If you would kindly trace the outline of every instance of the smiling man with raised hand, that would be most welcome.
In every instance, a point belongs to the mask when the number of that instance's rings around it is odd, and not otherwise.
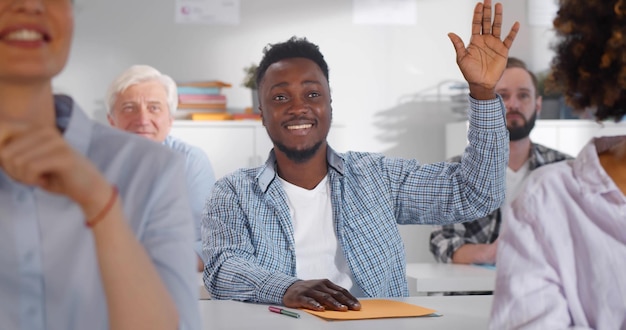
[[[495,92],[495,86],[505,67],[508,53],[519,27],[516,22],[505,39],[501,41],[502,7],[496,3],[493,24],[491,1],[477,4],[473,16],[472,37],[467,48],[456,34],[449,35],[457,54],[457,62],[470,87],[470,118],[469,147],[461,163],[420,164],[417,160],[390,158],[380,154],[356,152],[337,153],[326,143],[332,116],[328,66],[317,46],[305,39],[295,38],[267,47],[257,73],[262,120],[274,145],[267,162],[258,168],[240,170],[218,180],[209,203],[210,207],[202,223],[203,246],[208,259],[204,277],[206,286],[214,299],[230,299],[278,304],[296,308],[341,310],[360,309],[358,297],[395,297],[408,295],[403,244],[396,224],[440,224],[471,220],[485,215],[499,207],[504,198],[504,180],[508,151],[508,135],[504,119],[504,105]]]

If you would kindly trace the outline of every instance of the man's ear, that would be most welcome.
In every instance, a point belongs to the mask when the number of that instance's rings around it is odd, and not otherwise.
[[[114,122],[113,118],[110,113],[107,113],[107,119],[108,121],[111,126],[115,126],[115,122]]]

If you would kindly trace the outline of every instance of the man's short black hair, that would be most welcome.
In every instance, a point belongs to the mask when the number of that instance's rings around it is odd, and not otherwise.
[[[285,42],[274,44],[270,44],[263,49],[264,55],[256,72],[256,85],[259,86],[269,66],[281,60],[293,58],[306,58],[316,63],[328,81],[329,81],[329,72],[327,64],[317,45],[310,42],[305,38],[298,38],[294,36]]]

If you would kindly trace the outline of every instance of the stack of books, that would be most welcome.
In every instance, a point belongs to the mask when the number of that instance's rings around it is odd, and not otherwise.
[[[176,119],[209,120],[220,120],[231,119],[230,115],[227,111],[227,100],[226,96],[222,94],[222,88],[232,86],[221,81],[214,80],[212,81],[201,81],[177,83],[178,87],[178,93],[179,101],[178,110],[176,114]]]

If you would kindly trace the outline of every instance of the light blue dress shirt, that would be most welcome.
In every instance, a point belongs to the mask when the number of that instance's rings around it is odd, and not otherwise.
[[[380,154],[358,152],[336,153],[329,147],[327,153],[328,173],[336,235],[356,284],[368,297],[393,297],[409,295],[405,274],[405,253],[397,224],[443,224],[473,220],[485,216],[501,205],[505,192],[505,174],[508,158],[508,133],[505,126],[503,103],[499,97],[493,100],[481,101],[470,99],[471,107],[468,136],[469,144],[460,164],[443,162],[423,165],[415,160],[386,157]],[[266,164],[257,168],[239,170],[217,181],[209,202],[208,211],[202,222],[203,246],[208,259],[204,275],[205,284],[213,299],[230,299],[280,304],[287,288],[297,281],[295,248],[292,222],[285,192],[277,178],[273,150]]]
[[[201,221],[206,203],[210,195],[215,183],[215,175],[211,164],[206,154],[199,148],[188,144],[172,136],[167,136],[163,143],[166,146],[183,154],[186,160],[185,165],[185,175],[187,182],[191,206],[196,233],[196,240],[193,248],[205,263],[206,259],[203,255],[200,228]]]
[[[65,196],[49,193],[37,188],[21,184],[11,179],[0,168],[0,328],[30,330],[59,329],[69,330],[108,329],[107,307],[98,265],[92,231],[85,226],[85,218],[79,206]],[[181,322],[180,329],[200,329],[200,320],[197,305],[198,292],[195,272],[196,258],[192,249],[193,227],[185,183],[183,176],[183,158],[178,154],[148,140],[93,122],[66,96],[56,96],[57,125],[64,130],[64,138],[76,151],[90,159],[111,183],[118,186],[124,212],[131,228],[151,259],[176,305]]]

